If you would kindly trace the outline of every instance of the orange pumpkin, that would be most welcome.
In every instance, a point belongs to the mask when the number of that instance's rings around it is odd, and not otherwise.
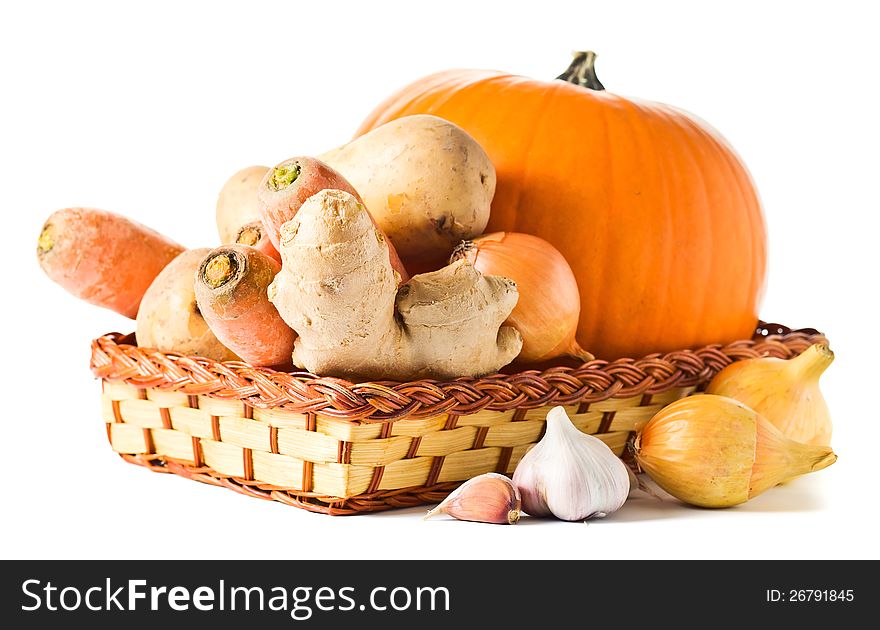
[[[766,232],[760,203],[750,176],[735,152],[717,132],[684,112],[667,105],[625,98],[607,93],[593,72],[594,53],[578,53],[568,70],[555,81],[540,81],[494,71],[452,70],[429,76],[402,89],[374,110],[358,131],[358,136],[392,119],[419,113],[435,114],[462,126],[486,149],[497,170],[497,187],[487,231],[525,232],[547,239],[565,255],[577,278],[582,303],[577,339],[581,346],[606,360],[752,337],[765,278]]]

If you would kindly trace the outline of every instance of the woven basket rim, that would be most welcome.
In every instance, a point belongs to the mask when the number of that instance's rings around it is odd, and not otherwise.
[[[266,409],[281,408],[296,413],[317,414],[354,422],[391,422],[404,418],[426,418],[443,414],[464,415],[484,410],[503,411],[561,405],[592,403],[608,399],[659,394],[678,387],[702,384],[733,361],[761,356],[792,358],[814,343],[828,343],[824,335],[813,328],[792,329],[783,325],[760,322],[753,338],[726,344],[710,344],[697,349],[650,354],[638,359],[594,360],[574,367],[564,366],[448,381],[422,380],[407,382],[380,381],[356,383],[333,377],[322,377],[306,372],[284,372],[234,361],[220,362],[206,358],[137,347],[133,334],[108,333],[92,341],[90,367],[97,378],[120,381],[136,386],[241,401],[248,406]]]

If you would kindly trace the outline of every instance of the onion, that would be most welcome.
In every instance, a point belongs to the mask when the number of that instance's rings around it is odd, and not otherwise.
[[[523,346],[517,361],[528,363],[535,363],[569,355],[584,361],[593,360],[593,355],[581,349],[575,338],[580,310],[580,299],[575,277],[569,265],[561,253],[547,241],[529,234],[510,232],[497,232],[481,236],[471,241],[462,241],[452,254],[451,262],[464,257],[483,274],[504,276],[516,281],[519,292],[519,301],[505,324],[515,327],[523,337]]]
[[[744,404],[728,397],[711,394],[698,394],[683,398],[661,409],[638,433],[632,447],[636,462],[656,484],[673,496],[692,505],[714,508],[727,507],[742,503],[779,484],[804,474],[820,470],[834,463],[838,459],[830,447],[800,443],[788,438],[767,419]],[[529,510],[523,493],[523,508]]]

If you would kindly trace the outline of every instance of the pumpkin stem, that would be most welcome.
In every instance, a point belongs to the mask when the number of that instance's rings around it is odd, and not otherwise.
[[[591,51],[579,51],[574,53],[574,57],[568,69],[556,78],[586,88],[598,91],[601,91],[605,89],[603,85],[599,80],[596,74],[594,65],[596,58],[596,54]]]

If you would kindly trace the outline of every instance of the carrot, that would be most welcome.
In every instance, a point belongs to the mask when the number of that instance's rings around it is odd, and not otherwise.
[[[264,227],[273,246],[278,250],[280,243],[280,230],[282,225],[293,218],[304,202],[313,195],[325,189],[341,190],[354,196],[362,206],[363,201],[355,189],[342,175],[325,163],[313,157],[296,157],[286,160],[268,171],[259,186],[258,193],[260,216]],[[410,279],[392,243],[377,226],[376,228],[388,242],[391,265],[401,276],[400,284]]]
[[[195,291],[199,309],[215,336],[245,361],[257,366],[290,364],[296,333],[286,325],[267,296],[267,288],[281,268],[280,263],[254,248],[237,244],[218,247],[211,251],[202,261],[196,274]]]
[[[243,225],[238,231],[234,239],[233,243],[249,246],[267,255],[280,263],[281,259],[280,254],[270,241],[261,221],[257,220]]]
[[[90,303],[115,311],[132,319],[136,317],[142,297],[153,280],[169,262],[184,250],[183,246],[144,226],[114,213],[90,208],[66,208],[53,213],[44,224],[37,244],[37,254],[40,265],[49,278],[74,295]]]

